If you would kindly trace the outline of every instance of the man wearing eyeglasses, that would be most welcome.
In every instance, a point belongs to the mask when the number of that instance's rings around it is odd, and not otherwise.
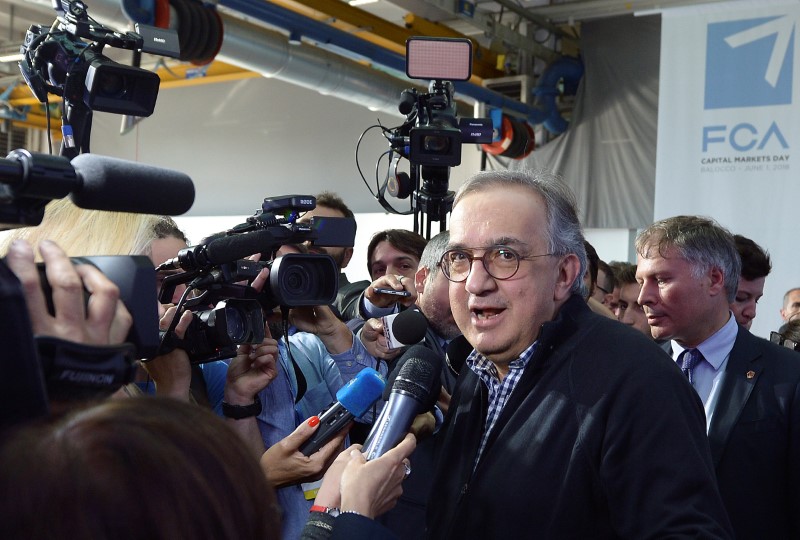
[[[455,196],[448,247],[439,266],[450,283],[449,296],[455,321],[474,348],[459,376],[443,426],[437,434],[437,466],[428,517],[428,539],[578,538],[583,539],[692,537],[731,538],[730,527],[714,481],[701,403],[669,357],[650,339],[627,326],[592,312],[583,300],[582,278],[586,262],[582,233],[571,193],[554,176],[513,171],[493,171],[478,174],[466,182]]]

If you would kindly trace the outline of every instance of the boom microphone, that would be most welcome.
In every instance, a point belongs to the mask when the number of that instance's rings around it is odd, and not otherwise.
[[[130,161],[90,154],[83,154],[70,161],[65,157],[31,153],[22,149],[11,152],[6,159],[0,159],[0,184],[5,184],[11,190],[4,198],[23,208],[42,206],[51,200],[63,198],[69,195],[77,206],[88,209],[167,215],[179,215],[189,210],[194,202],[194,186],[190,178],[183,173]],[[30,219],[23,210],[26,219],[21,222],[27,225],[35,225],[41,221],[41,214]]]
[[[236,234],[213,239],[206,244],[185,248],[179,251],[178,256],[170,259],[158,267],[159,270],[170,269],[182,269],[186,271],[191,271],[235,261],[257,253],[272,249],[275,242],[274,235],[268,230],[259,230],[251,232]]]
[[[385,381],[376,370],[369,368],[364,368],[350,381],[337,392],[336,397],[337,401],[319,415],[320,425],[311,438],[306,441],[299,449],[304,455],[309,456],[317,451],[328,442],[351,421],[363,415],[382,395],[385,385]]]
[[[172,170],[114,158],[90,154],[80,154],[70,162],[74,168],[80,181],[78,188],[72,191],[71,198],[74,203],[81,208],[165,215],[180,215],[188,211],[194,202],[195,192],[192,180],[184,173]]]
[[[442,360],[435,352],[421,345],[416,345],[409,348],[398,363],[397,374],[389,394],[388,400],[364,443],[363,452],[368,460],[379,457],[399,443],[409,430],[414,419],[417,415],[430,409],[435,403],[440,391],[440,380]]]

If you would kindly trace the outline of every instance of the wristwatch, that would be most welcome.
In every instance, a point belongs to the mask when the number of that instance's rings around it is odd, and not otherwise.
[[[232,405],[224,401],[222,403],[222,412],[225,417],[235,419],[237,420],[259,415],[262,411],[262,404],[258,395],[255,395],[253,404],[247,405]]]
[[[335,507],[327,507],[319,505],[313,505],[310,510],[310,512],[318,512],[325,513],[334,517],[338,517],[341,513],[340,509]]]

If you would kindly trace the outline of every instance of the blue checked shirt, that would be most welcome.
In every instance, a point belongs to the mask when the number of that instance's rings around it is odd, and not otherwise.
[[[528,348],[515,360],[509,363],[508,373],[501,382],[498,376],[497,368],[490,360],[476,351],[472,352],[466,360],[468,366],[488,388],[489,405],[481,443],[473,465],[476,467],[481,457],[490,434],[510,395],[521,378],[522,374],[537,348],[538,340]]]

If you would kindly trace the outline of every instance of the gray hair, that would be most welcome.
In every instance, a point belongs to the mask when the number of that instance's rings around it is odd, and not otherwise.
[[[420,260],[419,267],[423,267],[427,269],[426,283],[431,283],[434,279],[440,270],[439,263],[446,250],[447,245],[449,241],[449,231],[444,231],[436,235],[430,239],[422,253]]]
[[[477,173],[466,181],[459,189],[454,199],[454,207],[467,195],[497,186],[522,186],[541,196],[545,201],[547,228],[545,232],[549,252],[557,256],[573,254],[579,258],[580,270],[571,287],[571,292],[586,296],[583,276],[587,267],[587,259],[582,228],[578,216],[574,195],[559,175],[548,171],[512,170],[497,170]]]
[[[676,216],[655,222],[638,234],[635,243],[636,252],[643,258],[649,258],[651,249],[655,248],[658,254],[664,258],[666,251],[673,250],[691,265],[693,276],[698,279],[713,268],[718,268],[722,271],[728,302],[733,302],[737,291],[739,278],[741,271],[741,261],[732,233],[712,219],[700,216]]]

